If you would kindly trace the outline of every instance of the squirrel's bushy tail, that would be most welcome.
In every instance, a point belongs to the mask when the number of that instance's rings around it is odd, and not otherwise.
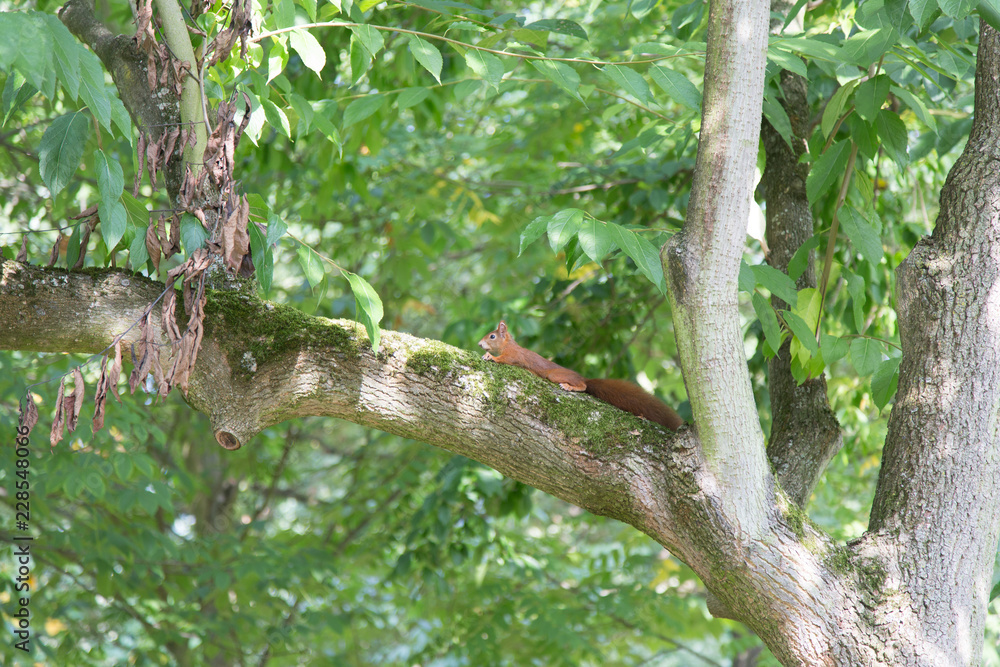
[[[673,431],[678,429],[685,423],[675,411],[654,396],[635,384],[626,380],[610,379],[586,379],[586,392],[601,400],[633,414],[658,423]]]

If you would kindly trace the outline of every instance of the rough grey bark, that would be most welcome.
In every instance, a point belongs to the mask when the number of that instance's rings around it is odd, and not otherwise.
[[[800,506],[805,506],[815,486],[830,460],[843,444],[839,424],[829,404],[825,377],[812,378],[800,385],[791,374],[790,339],[768,363],[769,392],[771,403],[772,427],[767,449],[768,458],[783,490]],[[766,156],[765,168],[761,181],[766,203],[768,264],[786,273],[794,253],[813,236],[813,219],[806,192],[807,165],[798,161],[806,150],[805,141],[809,131],[809,110],[807,98],[807,81],[794,73],[782,71],[781,82],[784,98],[782,102],[792,126],[793,142],[791,148],[766,120],[762,122],[762,138]],[[814,253],[810,252],[807,268],[797,280],[797,289],[816,287]],[[789,308],[780,298],[772,296],[772,303],[776,309]]]
[[[980,656],[993,559],[1000,530],[1000,340],[1000,35],[982,21],[976,76],[974,124],[964,152],[951,170],[941,195],[939,216],[933,234],[919,243],[897,270],[897,294],[900,334],[903,353],[897,397],[891,414],[881,470],[865,547],[881,555],[887,567],[886,596],[876,612],[913,628],[931,640],[943,659],[935,664],[976,665]],[[899,645],[899,664],[932,664],[924,647]]]
[[[772,483],[744,354],[737,304],[737,278],[745,237],[759,135],[766,57],[768,9],[767,4],[720,0],[710,4],[702,123],[686,225],[661,250],[681,364],[695,422],[708,464],[717,477],[729,517],[745,539],[757,539],[767,532],[768,493]]]

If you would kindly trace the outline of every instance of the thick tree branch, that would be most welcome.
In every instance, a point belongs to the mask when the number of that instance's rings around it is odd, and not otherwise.
[[[768,7],[766,3],[713,0],[710,4],[702,126],[690,203],[684,228],[661,251],[668,283],[681,363],[698,433],[709,465],[722,489],[727,512],[746,540],[764,537],[772,484],[744,353],[737,304],[737,276],[745,238],[760,126],[768,28]]]
[[[971,665],[979,662],[993,561],[1000,528],[1000,364],[1000,35],[982,21],[977,61],[974,124],[965,150],[950,172],[941,196],[940,214],[932,236],[921,241],[897,270],[897,295],[902,355],[898,393],[891,415],[880,475],[871,515],[870,549],[884,551],[888,588],[896,591],[896,599],[885,601],[896,608],[900,624],[911,624],[921,636],[934,638],[940,664]],[[901,645],[899,649],[909,665],[921,662],[921,647]]]
[[[425,442],[474,459],[594,513],[617,518],[650,535],[690,565],[736,617],[754,627],[777,655],[811,664],[824,664],[822,656],[838,650],[850,658],[861,648],[833,648],[832,637],[843,643],[845,618],[861,618],[860,579],[850,567],[831,568],[830,562],[849,562],[825,536],[812,529],[780,496],[766,510],[768,539],[751,541],[727,512],[714,471],[709,470],[691,429],[674,434],[586,396],[562,390],[518,368],[481,362],[475,354],[387,330],[378,354],[372,354],[364,329],[354,322],[312,318],[290,308],[261,302],[256,297],[217,292],[210,295],[204,340],[187,397],[191,406],[208,413],[220,442],[237,446],[268,425],[307,414],[332,416]],[[96,353],[132,324],[162,290],[161,284],[120,271],[68,272],[4,262],[0,298],[0,349]]]

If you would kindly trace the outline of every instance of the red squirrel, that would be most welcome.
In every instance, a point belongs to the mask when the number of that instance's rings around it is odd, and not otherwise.
[[[628,381],[613,379],[586,379],[574,371],[558,365],[536,353],[520,346],[515,342],[503,320],[496,329],[479,340],[479,346],[486,351],[482,359],[524,368],[540,377],[560,385],[565,391],[583,391],[618,408],[662,425],[675,432],[684,422],[676,412],[661,401],[638,386]]]

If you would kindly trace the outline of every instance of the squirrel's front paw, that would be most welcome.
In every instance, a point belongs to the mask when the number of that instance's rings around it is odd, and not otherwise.
[[[488,352],[481,357],[483,361],[493,361],[493,359],[492,355]]]

